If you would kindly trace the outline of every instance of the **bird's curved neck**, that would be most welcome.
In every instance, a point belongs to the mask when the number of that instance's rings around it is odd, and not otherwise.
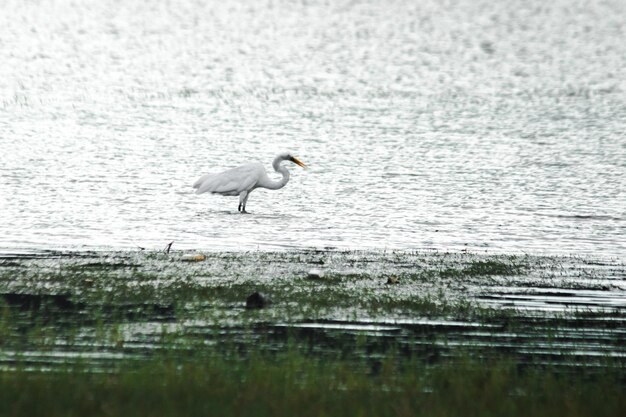
[[[281,173],[283,177],[278,181],[274,181],[270,180],[265,184],[265,188],[272,189],[279,189],[285,186],[289,180],[290,174],[286,167],[279,165],[284,159],[280,157],[276,157],[273,162],[272,165],[275,171]]]

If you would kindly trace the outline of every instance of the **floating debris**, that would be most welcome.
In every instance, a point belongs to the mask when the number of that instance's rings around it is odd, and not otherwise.
[[[386,284],[390,285],[394,285],[399,283],[399,280],[397,276],[392,276],[388,277]]]
[[[184,255],[181,257],[181,261],[188,262],[200,262],[205,260],[206,256],[205,255],[197,254],[187,254],[189,255]]]
[[[312,269],[308,272],[307,279],[309,279],[318,280],[323,278],[324,276],[324,274],[322,270],[318,269]]]
[[[171,250],[172,244],[173,246],[174,241],[171,241],[171,242],[167,244],[164,250],[165,253],[169,254]]]
[[[263,308],[267,306],[272,303],[271,299],[265,294],[259,292],[255,292],[248,297],[246,301],[246,309],[258,309]]]

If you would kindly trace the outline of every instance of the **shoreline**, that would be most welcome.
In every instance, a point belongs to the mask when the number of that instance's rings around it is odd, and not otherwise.
[[[206,414],[207,403],[225,415],[253,415],[260,405],[270,415],[283,415],[309,408],[313,416],[324,412],[321,406],[307,403],[307,395],[333,398],[328,415],[346,414],[337,410],[347,406],[373,416],[376,410],[392,409],[399,397],[408,402],[406,414],[459,411],[459,403],[430,404],[430,398],[484,399],[464,408],[480,415],[495,408],[508,415],[528,415],[529,406],[547,410],[545,403],[573,401],[579,415],[591,415],[585,408],[597,386],[606,387],[612,401],[596,403],[592,415],[613,414],[626,406],[617,394],[626,380],[626,349],[623,345],[626,325],[626,264],[578,257],[548,257],[414,251],[324,251],[241,252],[139,251],[50,252],[19,256],[0,256],[0,385],[9,394],[18,385],[31,399],[40,394],[52,401],[58,397],[69,404],[62,410],[89,409],[89,415],[104,415],[100,408],[105,402],[120,412],[152,410],[141,398],[173,407],[170,416],[189,406],[191,415]],[[54,406],[38,414],[29,402],[11,410],[14,415],[55,415]],[[294,400],[280,411],[272,409],[271,395],[286,395]],[[247,299],[257,292],[272,302],[249,306]],[[151,381],[162,380],[165,391],[155,398]],[[224,400],[259,394],[252,403]],[[349,404],[346,396],[333,396],[333,391],[360,398]],[[182,390],[191,394],[184,401],[172,394]],[[84,404],[88,392],[94,392],[92,403]],[[350,374],[339,391],[335,383]],[[378,406],[371,405],[367,399],[377,398]],[[484,386],[485,378],[499,382]],[[385,386],[397,395],[387,396]],[[70,381],[82,381],[80,389]]]

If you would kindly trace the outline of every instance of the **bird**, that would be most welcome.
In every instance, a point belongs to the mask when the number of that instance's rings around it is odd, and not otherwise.
[[[285,186],[290,178],[290,174],[286,167],[282,166],[281,162],[286,161],[293,162],[306,170],[307,166],[297,158],[288,153],[281,153],[274,158],[272,165],[275,171],[282,174],[282,179],[275,181],[269,178],[263,164],[256,162],[250,163],[215,174],[207,174],[199,178],[193,185],[196,194],[201,194],[207,192],[228,196],[239,196],[238,212],[243,213],[247,213],[246,208],[247,201],[251,192],[257,188],[264,188],[272,190],[276,190]]]

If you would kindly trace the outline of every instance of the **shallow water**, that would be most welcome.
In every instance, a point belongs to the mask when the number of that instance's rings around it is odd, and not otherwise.
[[[80,360],[96,369],[105,369],[123,358],[140,360],[165,347],[205,350],[222,346],[250,349],[254,346],[279,351],[293,342],[318,354],[344,352],[374,360],[392,346],[430,362],[469,353],[486,359],[504,354],[518,362],[583,367],[622,366],[626,360],[626,265],[618,262],[597,263],[588,259],[521,256],[489,256],[468,254],[313,251],[207,253],[205,262],[186,262],[183,253],[126,252],[44,253],[28,256],[0,256],[0,339],[0,369],[11,369],[18,359],[34,369]],[[246,308],[246,298],[257,290],[271,297],[273,304],[254,312]],[[512,266],[508,273],[496,273],[495,269],[474,275],[477,265]],[[323,279],[308,279],[307,272],[312,265],[326,272]],[[447,313],[433,306],[444,304],[453,306]],[[395,285],[386,284],[389,275],[399,278]]]
[[[360,249],[419,248],[487,250],[493,252],[569,253],[616,257],[626,253],[626,81],[626,4],[622,1],[468,1],[258,2],[136,1],[35,2],[5,1],[0,21],[0,250],[56,248],[162,248],[173,239],[175,247],[224,250],[319,247]],[[247,206],[252,215],[237,215],[237,199],[193,194],[191,184],[204,173],[259,159],[269,168],[275,153],[289,149],[311,167],[307,172],[293,166],[291,182],[281,191],[254,191]]]

